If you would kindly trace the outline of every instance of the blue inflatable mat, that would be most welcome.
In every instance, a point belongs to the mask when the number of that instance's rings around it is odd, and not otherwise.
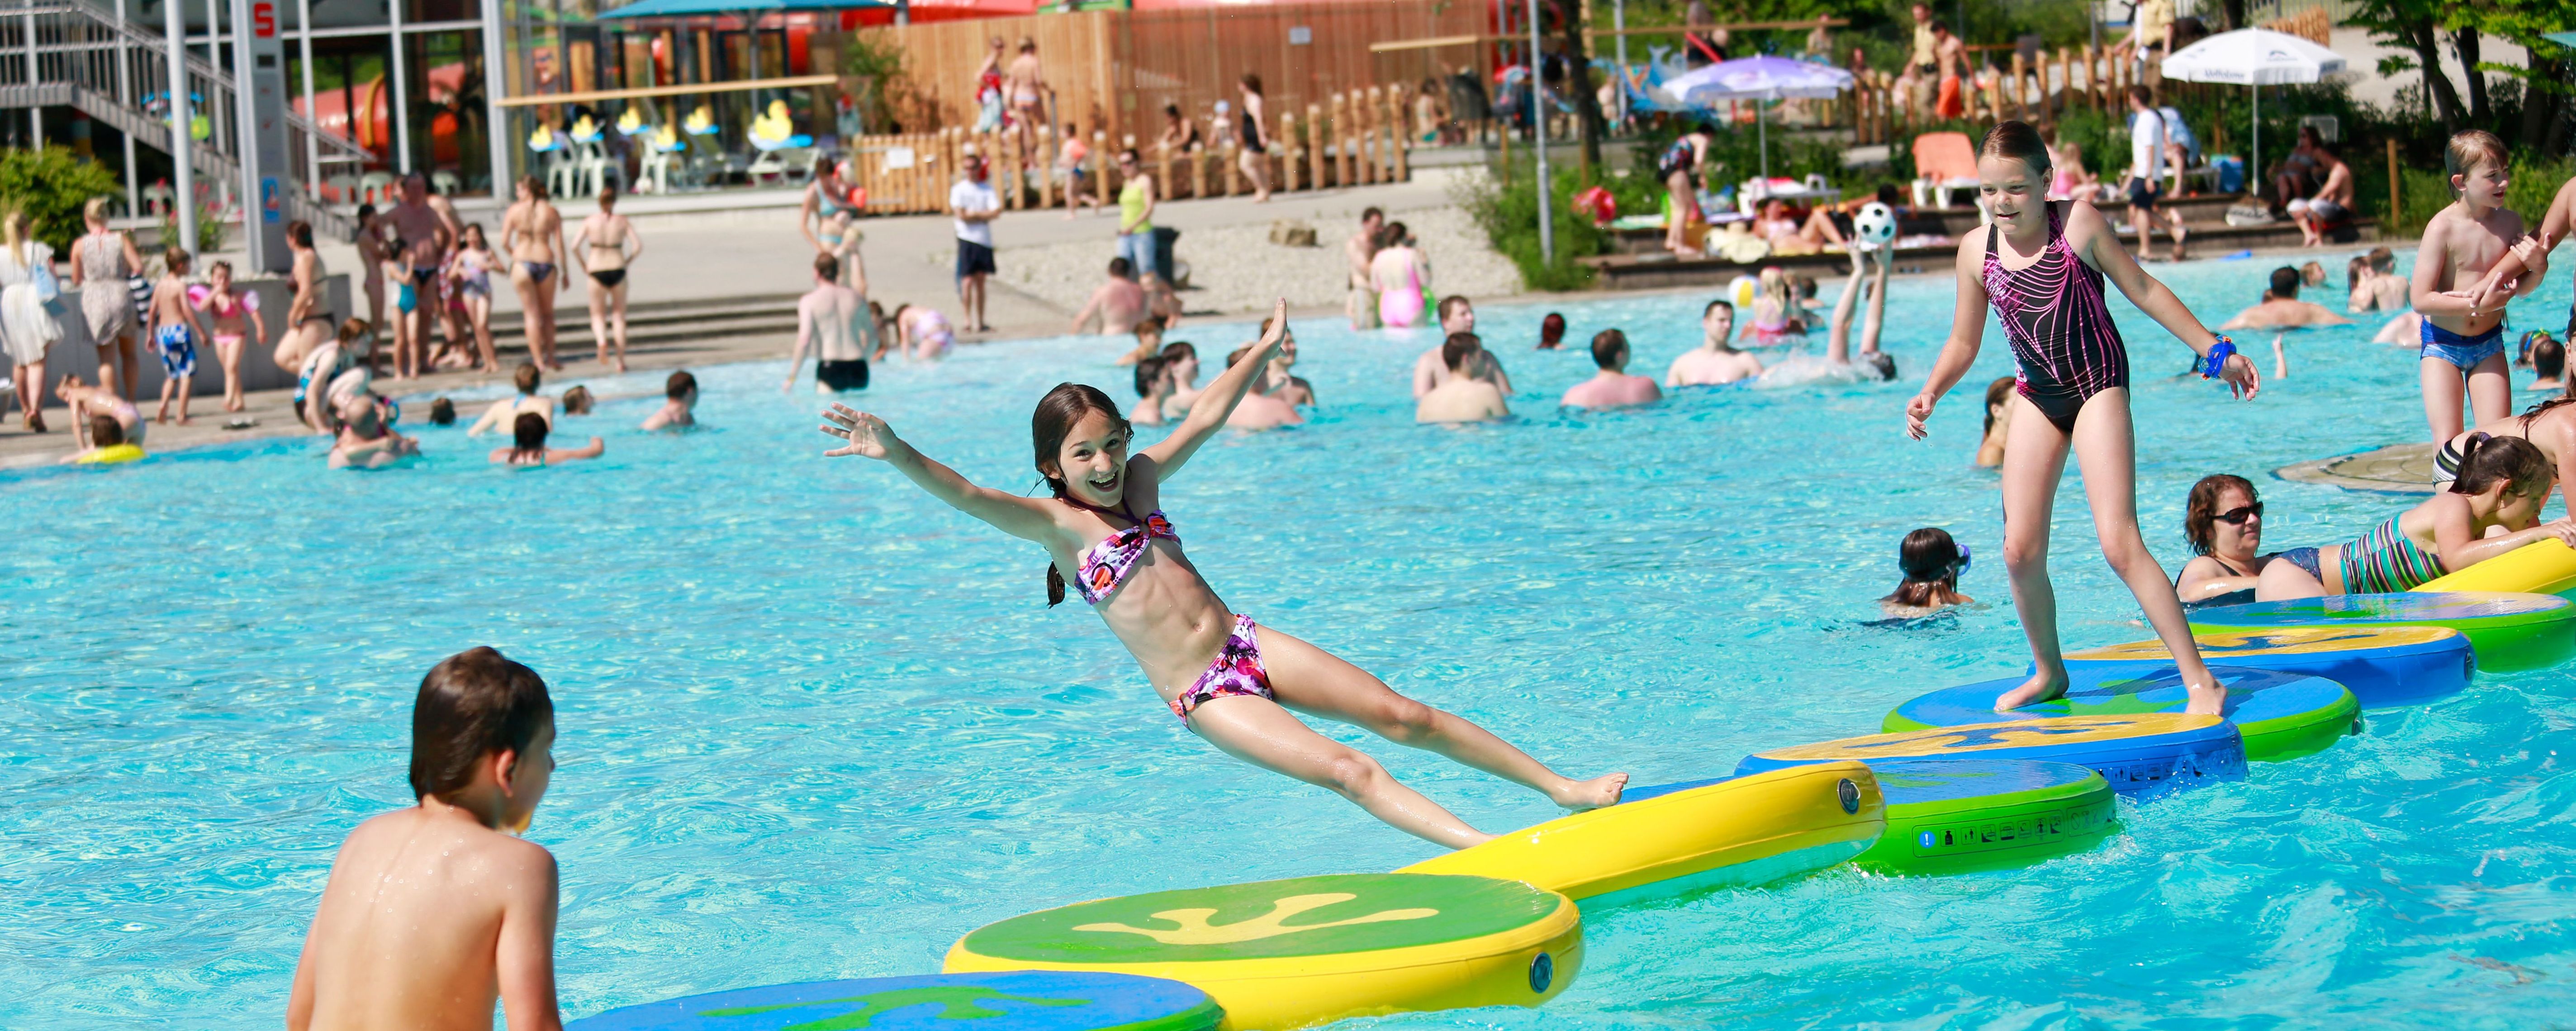
[[[810,982],[733,990],[616,1009],[567,1025],[567,1031],[943,1031],[1212,1031],[1223,1017],[1217,1005],[1201,990],[1180,982],[1121,974],[1053,971],[1014,971]]]

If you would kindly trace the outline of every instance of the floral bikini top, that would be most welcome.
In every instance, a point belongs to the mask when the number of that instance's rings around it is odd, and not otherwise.
[[[1124,512],[1115,513],[1137,524],[1114,532],[1079,555],[1076,586],[1086,602],[1096,607],[1117,591],[1156,537],[1180,541],[1172,525],[1161,510],[1156,509],[1140,519]],[[1105,515],[1111,513],[1092,509]]]

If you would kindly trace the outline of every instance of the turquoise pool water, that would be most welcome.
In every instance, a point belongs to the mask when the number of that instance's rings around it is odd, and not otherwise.
[[[0,480],[18,534],[0,561],[9,689],[0,692],[0,1027],[273,1027],[333,850],[358,820],[403,803],[410,695],[437,658],[488,642],[543,672],[559,705],[561,770],[530,835],[560,856],[565,882],[559,965],[567,1017],[683,994],[785,981],[934,971],[949,943],[984,922],[1075,900],[1201,884],[1401,866],[1430,852],[1330,795],[1227,761],[1175,726],[1114,641],[1079,604],[1044,608],[1041,554],[931,502],[879,464],[821,458],[812,393],[777,394],[775,363],[702,370],[705,433],[657,438],[632,431],[652,401],[614,401],[586,424],[609,438],[604,461],[522,474],[493,469],[459,430],[427,431],[419,467],[377,474],[328,473],[314,443],[274,442],[169,456],[132,468]],[[1538,314],[1564,310],[1576,341],[1621,325],[1653,373],[1696,339],[1697,296],[1485,308],[1482,326],[1520,385],[1516,422],[1457,431],[1413,426],[1404,374],[1428,335],[1350,334],[1328,320],[1296,325],[1323,413],[1300,430],[1217,440],[1165,494],[1192,557],[1232,605],[1343,654],[1402,690],[1471,716],[1570,772],[1628,769],[1641,785],[1724,774],[1748,751],[1873,731],[1888,707],[1929,689],[2014,671],[2026,660],[2001,571],[1995,475],[1970,467],[1984,380],[2009,370],[1999,332],[1923,444],[1904,439],[1901,410],[1949,322],[1947,282],[1900,282],[1888,336],[1905,384],[1690,391],[1648,410],[1567,416],[1552,398],[1590,371],[1581,352],[1531,353]],[[2529,1027],[2561,1022],[2576,996],[2576,782],[2557,755],[2576,743],[2576,685],[2565,670],[2482,680],[2460,697],[2372,716],[2369,733],[2317,756],[2121,814],[2127,831],[2097,852],[2018,872],[1901,881],[1835,871],[1800,882],[1589,915],[1585,969],[1549,1008],[1396,1016],[1383,1027]],[[2412,351],[2367,343],[2376,322],[2293,338],[2295,374],[2249,405],[2162,375],[2186,354],[2118,300],[2138,372],[2142,510],[2159,557],[2179,564],[2182,493],[2202,473],[2235,470],[2262,483],[2273,547],[2347,539],[2405,502],[2269,479],[2281,464],[2423,435]],[[866,402],[927,451],[996,486],[1031,484],[1024,412],[1061,378],[1124,390],[1115,341],[1056,339],[966,350],[939,367],[886,367]],[[1872,628],[1903,532],[1943,524],[1979,552],[1965,589],[1992,604],[1914,629]],[[2059,507],[2057,578],[2071,647],[2146,635],[2100,558],[2072,475]],[[1393,770],[1481,825],[1498,831],[1552,816],[1544,800],[1425,755],[1370,741]],[[2272,261],[2155,266],[2212,323],[2253,300]],[[2562,323],[2564,278],[2516,308],[2516,327]],[[1234,323],[1176,334],[1220,355],[1248,335]],[[658,376],[593,387],[658,393]]]

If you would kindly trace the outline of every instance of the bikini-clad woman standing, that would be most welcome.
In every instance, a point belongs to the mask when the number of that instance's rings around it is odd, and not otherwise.
[[[1239,159],[1242,169],[1255,185],[1254,203],[1266,203],[1270,195],[1268,158],[1271,142],[1267,135],[1261,78],[1255,73],[1245,73],[1240,80],[1242,106],[1239,139],[1242,148]]]
[[[504,216],[502,246],[512,260],[512,281],[522,306],[524,329],[533,362],[552,371],[565,368],[555,354],[555,296],[563,287],[559,265],[564,251],[560,213],[548,202],[545,185],[536,175],[523,176],[517,186],[517,200]]]
[[[628,336],[627,327],[628,265],[643,252],[642,240],[626,217],[615,212],[616,188],[603,186],[598,198],[600,211],[585,220],[573,244],[591,281],[588,289],[590,318],[599,361],[606,365],[612,361],[617,372],[627,372],[625,357]]]

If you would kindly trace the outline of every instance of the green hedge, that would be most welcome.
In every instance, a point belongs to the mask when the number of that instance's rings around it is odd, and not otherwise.
[[[23,211],[31,217],[35,237],[53,246],[58,254],[66,254],[72,241],[85,231],[81,210],[91,198],[120,193],[120,186],[114,175],[100,164],[75,156],[68,148],[48,146],[40,150],[0,149],[0,210]]]

